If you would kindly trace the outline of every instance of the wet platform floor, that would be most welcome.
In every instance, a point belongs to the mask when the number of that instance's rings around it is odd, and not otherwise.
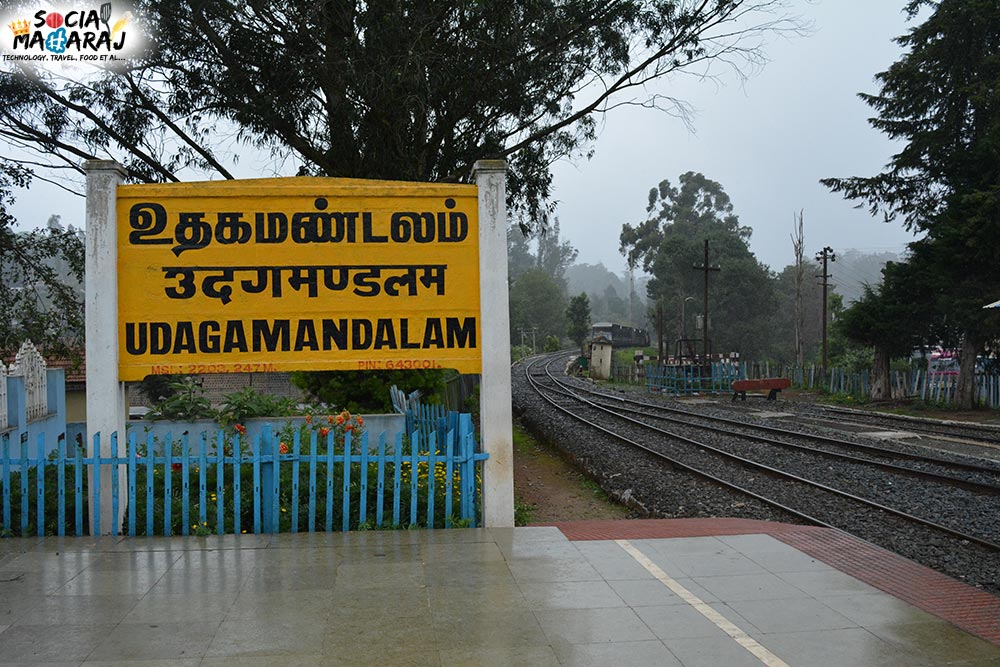
[[[753,522],[710,535],[687,536],[662,522],[596,522],[582,526],[182,538],[0,540],[0,664],[99,665],[582,665],[718,667],[799,666],[850,667],[957,665],[979,667],[1000,665],[1000,646],[861,580],[765,531],[755,532]],[[713,531],[704,521],[700,533]]]

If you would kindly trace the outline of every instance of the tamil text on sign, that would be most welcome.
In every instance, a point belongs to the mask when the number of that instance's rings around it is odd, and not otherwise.
[[[480,323],[477,197],[476,186],[313,178],[275,179],[163,185],[125,185],[118,188],[119,379],[137,381],[150,374],[315,370],[452,368],[471,373],[480,372]]]

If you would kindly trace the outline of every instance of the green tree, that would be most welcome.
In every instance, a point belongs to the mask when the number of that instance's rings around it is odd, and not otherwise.
[[[542,269],[533,269],[524,273],[512,283],[510,291],[510,321],[512,342],[521,343],[521,330],[525,331],[524,342],[531,344],[533,330],[536,343],[536,349],[541,347],[546,336],[562,337],[566,330],[566,313],[567,301],[563,288],[558,281]]]
[[[745,358],[767,354],[770,348],[770,317],[774,309],[773,285],[768,269],[759,263],[749,249],[750,227],[741,226],[728,196],[720,184],[698,173],[690,172],[680,175],[678,188],[666,180],[650,191],[647,209],[650,217],[636,225],[624,225],[621,234],[621,251],[632,267],[640,266],[652,276],[646,288],[651,309],[662,304],[666,323],[665,342],[686,329],[689,337],[694,337],[694,316],[703,313],[704,276],[693,267],[704,263],[704,240],[710,243],[710,264],[719,265],[722,271],[711,276],[709,289],[710,337],[714,352],[739,351]],[[681,322],[682,311],[687,323]]]
[[[775,307],[772,318],[772,349],[775,359],[781,362],[799,364],[800,362],[795,353],[795,314],[796,284],[798,280],[796,265],[787,265],[772,281],[775,297]],[[804,261],[802,273],[809,278],[801,280],[800,286],[802,307],[800,333],[800,341],[802,353],[801,364],[817,355],[821,339],[822,297],[821,287],[814,277],[820,273],[820,267],[811,261]]]
[[[604,319],[620,323],[630,324],[628,314],[628,305],[619,295],[616,289],[612,285],[608,285],[603,292],[602,299],[605,308],[606,316]]]
[[[498,0],[401,0],[393,3],[296,0],[205,0],[184,4],[169,0],[138,0],[130,30],[145,31],[146,51],[129,63],[113,64],[78,81],[19,62],[0,73],[0,136],[29,157],[34,171],[75,169],[82,177],[81,160],[114,158],[124,165],[128,182],[174,182],[193,177],[232,179],[236,148],[250,147],[271,156],[259,169],[276,173],[448,182],[464,181],[478,158],[505,158],[508,165],[508,203],[521,226],[545,222],[550,209],[551,164],[562,157],[588,155],[600,116],[620,104],[640,104],[674,113],[687,111],[670,96],[647,91],[651,81],[689,70],[703,74],[716,61],[739,68],[762,61],[761,36],[798,27],[785,13],[786,0],[664,0],[503,2]],[[561,318],[564,304],[552,304]]]
[[[883,271],[883,282],[877,287],[865,286],[861,298],[841,313],[835,324],[836,331],[850,341],[874,349],[873,370],[870,397],[875,400],[891,399],[890,367],[892,359],[907,356],[923,342],[919,333],[921,328],[929,323],[924,309],[920,307],[930,286],[925,276],[911,264],[890,262]]]
[[[56,356],[79,360],[83,355],[84,315],[83,302],[84,245],[80,234],[72,229],[64,231],[56,224],[45,230],[22,233],[15,230],[16,222],[7,209],[13,203],[12,188],[26,186],[30,178],[28,171],[15,165],[0,163],[0,357],[11,357],[17,352],[22,342],[29,339],[47,356]]]
[[[233,143],[255,146],[274,155],[274,169],[290,163],[302,174],[429,181],[463,180],[477,158],[507,158],[511,203],[526,214],[521,222],[542,220],[547,212],[553,161],[567,155],[585,155],[595,135],[596,119],[624,101],[683,115],[687,109],[669,96],[648,91],[650,82],[689,70],[703,74],[716,60],[737,68],[762,62],[761,37],[798,28],[786,13],[786,0],[663,0],[502,2],[498,0],[400,0],[396,2],[314,2],[310,0],[205,0],[188,4],[167,0],[139,0],[130,30],[146,31],[143,57],[76,81],[23,64],[0,74],[0,135],[39,155],[39,162],[62,168],[95,157],[114,157],[124,164],[132,182],[177,181],[191,169],[230,179]]]
[[[388,388],[394,384],[408,394],[415,390],[420,390],[422,402],[440,402],[443,395],[447,370],[428,370],[398,371],[376,370],[372,371],[328,371],[296,372],[291,375],[293,383],[320,401],[341,409],[346,409],[352,412],[394,412]]]
[[[537,266],[555,279],[566,289],[566,270],[576,259],[578,252],[567,240],[560,240],[560,223],[557,217],[551,226],[539,232],[538,239]]]
[[[528,235],[524,234],[517,225],[508,226],[507,237],[508,267],[508,279],[512,281],[535,266],[536,259],[530,248]]]
[[[974,360],[1000,328],[1000,317],[980,307],[1000,294],[1000,172],[1000,108],[997,91],[1000,86],[1000,2],[996,0],[912,0],[905,6],[912,19],[923,6],[931,10],[925,21],[896,40],[907,52],[887,70],[876,75],[882,89],[876,95],[860,95],[878,114],[869,123],[903,145],[881,174],[871,177],[823,179],[823,183],[848,198],[868,203],[873,214],[882,213],[887,222],[901,217],[906,229],[927,234],[920,242],[941,297],[934,301],[942,310],[936,314],[953,321],[961,331],[961,365],[956,400],[959,408],[968,409],[974,404]]]
[[[631,309],[626,299],[632,286],[629,276],[620,276],[613,273],[602,264],[595,265],[575,263],[567,268],[566,275],[568,293],[577,294],[581,292],[587,293],[590,302],[591,318],[593,322],[611,321],[640,327],[645,326],[644,317],[645,305],[635,296],[636,300]],[[637,322],[630,321],[630,312]]]
[[[567,311],[566,318],[568,322],[567,334],[570,339],[576,344],[578,348],[582,348],[584,340],[586,340],[591,330],[590,309],[589,299],[586,293],[582,293],[577,296],[571,298]]]
[[[515,226],[508,230],[508,263],[516,266],[516,270],[508,272],[511,337],[512,344],[534,341],[536,349],[548,344],[547,337],[555,337],[557,341],[566,333],[566,314],[567,294],[565,274],[578,252],[567,241],[559,240],[560,227],[557,219],[550,228],[539,232],[524,232]],[[537,255],[531,252],[528,241],[537,234]]]

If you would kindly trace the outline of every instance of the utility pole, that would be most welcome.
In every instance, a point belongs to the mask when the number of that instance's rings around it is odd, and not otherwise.
[[[666,360],[664,356],[664,317],[662,299],[657,306],[657,320],[658,342],[658,360],[661,365],[666,363]]]
[[[632,267],[630,264],[628,268],[629,283],[628,306],[628,322],[630,326],[635,326],[633,315],[632,293],[634,292],[634,272]]]
[[[823,376],[825,382],[827,366],[827,308],[828,288],[831,286],[828,279],[832,277],[828,270],[828,262],[834,262],[836,258],[832,248],[826,246],[820,252],[816,254],[817,261],[822,261],[823,265],[822,274],[815,277],[822,278],[822,325],[822,363],[821,367]]]
[[[686,325],[686,303],[695,299],[691,296],[685,296],[681,303],[681,339],[684,345],[687,349],[688,356],[693,360],[695,353],[691,343],[687,336]]]
[[[719,266],[709,266],[709,240],[705,238],[704,245],[704,263],[701,265],[694,265],[694,270],[704,271],[704,287],[703,338],[704,358],[703,363],[710,363],[709,355],[709,339],[708,335],[709,327],[709,311],[708,298],[709,272],[717,272],[721,270]]]
[[[530,330],[532,342],[532,353],[535,354],[536,352],[535,339],[535,335],[537,330],[537,326],[532,326]],[[528,329],[521,327],[519,331],[521,338],[521,345],[524,346],[525,342],[525,337],[529,331]]]
[[[803,221],[804,210],[800,210],[797,220],[793,219],[797,224],[793,229],[792,239],[795,262],[794,275],[795,294],[794,311],[794,346],[796,363],[800,368],[804,366],[804,354],[803,333],[805,329],[804,312],[802,300],[805,277],[804,242]]]

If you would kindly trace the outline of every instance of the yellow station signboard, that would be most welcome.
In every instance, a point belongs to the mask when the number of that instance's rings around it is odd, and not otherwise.
[[[285,178],[241,181],[119,186],[117,195],[118,243],[119,375],[123,381],[140,380],[149,374],[448,368],[474,374],[481,370],[477,186],[319,178]]]

